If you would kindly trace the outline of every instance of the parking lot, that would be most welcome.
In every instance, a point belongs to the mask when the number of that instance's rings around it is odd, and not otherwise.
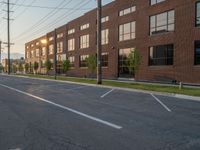
[[[0,76],[0,149],[39,150],[91,150],[183,150],[200,150],[200,101],[195,101],[155,94],[123,90],[85,85],[26,78],[22,78],[10,76]]]

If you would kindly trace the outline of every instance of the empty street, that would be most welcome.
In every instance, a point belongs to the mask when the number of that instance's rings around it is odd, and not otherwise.
[[[8,76],[0,75],[0,149],[3,150],[176,150],[200,150],[200,101],[186,100],[152,94],[112,89],[68,83]]]

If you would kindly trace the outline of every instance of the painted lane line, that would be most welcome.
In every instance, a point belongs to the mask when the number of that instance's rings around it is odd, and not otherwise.
[[[164,103],[151,93],[151,96],[159,103],[169,112],[172,112],[171,109],[168,108]]]
[[[89,119],[97,122],[111,127],[117,129],[122,129],[122,127],[118,125],[111,123],[107,121],[105,121],[101,119],[94,117],[78,111],[65,106],[63,106],[59,104],[55,103],[45,99],[31,94],[17,89],[13,88],[3,84],[0,84],[0,86],[4,87],[19,93],[26,95],[39,100],[55,106],[71,112],[78,115]]]
[[[109,91],[102,95],[101,98],[103,98],[115,90],[116,89],[113,89]]]

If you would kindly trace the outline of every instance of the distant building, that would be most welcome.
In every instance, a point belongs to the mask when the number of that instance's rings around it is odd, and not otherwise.
[[[102,7],[102,65],[103,77],[113,79],[120,78],[133,77],[138,80],[147,81],[180,81],[188,83],[200,83],[200,0],[116,0]],[[86,63],[86,59],[90,54],[96,55],[96,34],[96,30],[97,26],[96,21],[97,15],[96,8],[80,17],[69,22],[61,27],[57,28],[57,42],[58,52],[57,57],[58,61],[69,59],[71,64],[71,69],[67,75],[81,77],[88,76],[89,72]],[[41,37],[25,44],[25,60],[31,66],[35,61],[39,63],[39,70],[41,73],[45,73],[45,63],[47,59],[51,60],[53,63],[54,53],[54,33],[53,31]],[[140,51],[141,59],[139,70],[136,74],[130,74],[128,67],[128,62],[127,58],[131,51],[135,49],[135,48]],[[62,72],[58,62],[58,69],[57,72]]]
[[[20,72],[24,72],[24,68],[25,60],[23,57],[20,59],[10,59],[10,68],[12,73]],[[8,59],[3,59],[2,62],[3,69],[4,73],[7,73],[8,71]]]

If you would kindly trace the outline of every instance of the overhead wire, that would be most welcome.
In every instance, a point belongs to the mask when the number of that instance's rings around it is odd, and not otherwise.
[[[33,31],[37,26],[37,28],[43,23],[51,17],[55,15],[57,12],[58,14],[58,10],[53,10],[55,11],[52,11],[48,13],[34,24],[30,27],[18,35],[13,38],[15,39],[24,35],[30,32],[30,30]],[[65,4],[66,5],[67,5],[73,1],[74,0],[69,0],[67,4],[66,1],[67,0],[62,0],[64,1],[60,1],[62,2],[58,4],[57,7],[61,7],[60,6]]]
[[[74,10],[70,12],[69,12],[66,14],[62,14],[62,15],[58,17],[54,20],[48,24],[48,28],[47,26],[43,26],[43,27],[37,30],[33,33],[31,33],[31,36],[36,36],[39,32],[40,34],[42,30],[43,32],[46,31],[46,32],[51,28],[56,27],[54,26],[58,24],[56,23],[63,21],[64,19],[64,18],[68,17],[74,13],[78,10],[79,10],[83,7],[90,3],[91,1],[92,0],[88,0],[88,1],[85,2],[87,3],[78,3],[80,4],[75,6],[76,8],[76,10]],[[28,35],[22,38],[16,39],[16,41],[22,40],[28,38],[26,37],[30,37]]]

